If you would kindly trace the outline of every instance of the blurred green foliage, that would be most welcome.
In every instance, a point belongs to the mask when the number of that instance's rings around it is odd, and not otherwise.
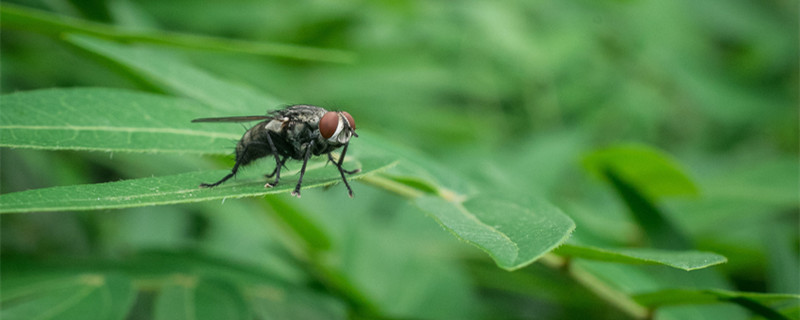
[[[691,319],[800,318],[800,198],[798,151],[798,0],[634,1],[319,1],[57,0],[53,1],[4,1],[0,30],[0,89],[3,94],[54,87],[111,87],[186,97],[219,109],[228,103],[255,115],[279,107],[278,102],[312,104],[349,110],[362,128],[419,162],[422,168],[445,167],[459,178],[436,177],[449,187],[462,178],[488,194],[551,200],[576,223],[571,246],[513,272],[498,268],[485,254],[456,240],[422,212],[442,221],[435,206],[423,207],[384,188],[355,183],[356,200],[347,199],[339,188],[306,190],[301,201],[283,196],[86,212],[58,212],[3,215],[0,230],[2,301],[16,308],[2,318],[21,318],[66,300],[74,307],[55,316],[66,320],[90,314],[98,319],[259,318],[544,318],[548,319],[646,317],[654,307],[656,319]],[[168,175],[230,166],[232,161],[188,154],[57,151],[3,148],[0,160],[1,193]],[[659,265],[630,265],[638,251],[615,251],[613,259],[593,259],[587,248],[654,247],[680,236],[680,249],[712,251],[727,257],[727,264],[689,273]],[[80,30],[10,19],[9,9],[34,9],[80,20]],[[438,190],[416,171],[397,170],[391,180],[427,192]],[[214,104],[208,88],[235,89],[242,94]],[[267,171],[266,161],[249,168],[249,172]],[[88,33],[115,45],[99,46]]]

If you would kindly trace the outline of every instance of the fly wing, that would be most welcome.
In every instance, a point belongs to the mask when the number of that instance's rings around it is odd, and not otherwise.
[[[204,118],[195,119],[191,121],[192,123],[201,122],[243,122],[264,120],[268,119],[272,119],[275,117],[264,115],[257,116],[242,116],[226,117]]]

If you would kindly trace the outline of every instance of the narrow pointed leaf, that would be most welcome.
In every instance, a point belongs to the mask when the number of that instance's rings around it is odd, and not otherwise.
[[[212,200],[221,200],[292,192],[297,181],[297,166],[293,164],[282,176],[284,177],[276,187],[265,188],[266,179],[259,170],[250,170],[215,188],[198,188],[201,182],[211,182],[217,180],[229,172],[228,170],[219,170],[187,173],[169,176],[152,177],[106,183],[45,188],[0,195],[0,213],[87,210],[107,209],[196,202]],[[325,166],[325,162],[319,161],[314,163],[310,163],[303,181],[303,189],[335,184],[341,181],[340,173],[332,166]],[[361,172],[347,177],[351,180],[355,180],[367,174],[386,169],[394,164],[387,158],[363,156],[357,159],[348,157],[347,166],[353,168],[361,168]],[[333,187],[332,192],[341,192],[343,198],[348,198],[343,186],[340,191]]]
[[[676,251],[645,248],[601,248],[579,245],[567,244],[555,250],[557,254],[579,258],[603,261],[633,264],[650,264],[663,265],[688,271],[700,269],[727,262],[725,257],[715,253],[696,251]]]

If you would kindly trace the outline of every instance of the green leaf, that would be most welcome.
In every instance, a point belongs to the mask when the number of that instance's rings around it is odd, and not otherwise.
[[[328,62],[349,63],[354,61],[355,57],[352,53],[340,50],[306,47],[287,44],[264,42],[254,42],[170,32],[145,32],[122,29],[109,25],[92,22],[30,9],[15,5],[3,4],[0,8],[0,19],[3,27],[12,27],[37,32],[51,36],[56,37],[68,32],[88,34],[93,36],[122,41],[149,43],[196,49],[274,56],[305,60],[312,60]]]
[[[556,254],[580,258],[603,261],[636,264],[655,264],[668,266],[688,271],[700,269],[727,262],[725,257],[715,253],[696,251],[674,251],[644,248],[601,248],[571,244],[567,244],[556,249]]]
[[[604,172],[607,179],[611,182],[612,186],[628,207],[636,221],[644,230],[645,235],[647,236],[653,247],[667,249],[683,250],[691,248],[691,243],[681,230],[676,227],[654,203],[631,184],[624,180],[613,170],[610,169]]]
[[[742,292],[714,289],[667,289],[659,291],[635,295],[633,296],[634,300],[643,305],[654,308],[663,306],[676,305],[709,304],[707,303],[729,302],[737,304],[751,311],[768,319],[796,319],[800,318],[797,312],[800,308],[800,295],[792,294],[758,293]]]
[[[269,320],[274,319],[347,319],[347,309],[345,305],[339,301],[327,296],[316,294],[310,291],[286,290],[281,290],[273,287],[265,286],[258,286],[247,289],[247,293],[250,306],[255,314],[261,319]]]
[[[189,320],[216,319],[252,319],[249,310],[243,298],[237,289],[228,283],[214,280],[202,279],[185,275],[174,275],[171,280],[172,284],[161,289],[155,302],[155,314],[154,319],[160,320],[185,319]]]
[[[694,184],[677,164],[666,155],[650,147],[639,145],[618,145],[594,152],[584,157],[583,164],[589,171],[600,176],[609,182],[629,209],[637,223],[644,229],[644,233],[649,239],[651,246],[658,248],[681,250],[691,248],[691,244],[686,235],[674,225],[656,205],[655,201],[665,196],[680,195],[694,195],[698,193]]]
[[[210,107],[188,100],[118,89],[88,88],[48,89],[14,93],[0,96],[3,111],[0,115],[0,146],[45,149],[95,150],[102,151],[159,152],[201,153],[229,154],[235,141],[239,139],[243,130],[238,126],[215,126],[213,131],[208,130],[209,126],[189,123],[193,118],[206,117],[212,112]]]
[[[199,183],[214,181],[227,174],[230,170],[221,170],[187,173],[169,176],[153,177],[105,183],[45,188],[0,195],[0,213],[23,212],[90,210],[121,208],[196,202],[212,200],[222,200],[292,192],[297,180],[292,176],[299,171],[298,164],[293,164],[285,172],[281,181],[277,186],[270,188],[263,187],[266,181],[261,171],[253,170],[240,174],[234,179],[214,188],[198,188]],[[332,185],[342,180],[339,172],[332,166],[325,167],[325,161],[309,163],[303,182],[303,189]],[[356,180],[365,175],[389,168],[395,164],[392,160],[382,157],[366,155],[357,158],[348,156],[345,162],[351,168],[360,168],[361,172],[349,176],[348,180]],[[341,191],[343,198],[347,195],[345,191]]]
[[[696,186],[676,162],[667,155],[653,148],[642,145],[617,145],[591,153],[584,157],[583,164],[589,171],[602,177],[606,177],[605,171],[613,171],[623,180],[642,192],[648,197],[656,200],[664,196],[687,195],[696,195],[698,191]]]
[[[513,270],[526,266],[564,242],[575,228],[574,222],[556,207],[542,200],[518,201],[520,202],[509,201],[498,197],[482,194],[461,203],[432,196],[422,196],[416,199],[416,205],[427,212],[443,226],[459,238],[472,244],[488,253],[501,268]]]
[[[306,275],[298,271],[287,271],[278,263],[257,263],[242,261],[226,254],[221,256],[188,250],[179,251],[173,250],[160,250],[158,251],[144,251],[129,255],[120,260],[109,260],[101,258],[72,260],[60,259],[52,261],[37,261],[39,266],[43,265],[48,268],[67,269],[71,268],[79,271],[85,269],[98,268],[102,266],[111,270],[123,272],[137,279],[146,279],[158,282],[171,275],[185,273],[204,278],[212,278],[227,282],[239,284],[290,286],[305,283]],[[13,259],[10,266],[6,269],[30,269],[30,262],[13,264]]]
[[[132,305],[135,296],[128,278],[120,275],[87,273],[78,275],[37,277],[3,278],[2,287],[2,303],[3,307],[0,313],[0,318],[9,320],[16,319],[96,319],[100,320],[111,319],[125,319]]]
[[[140,46],[125,45],[89,36],[74,34],[65,35],[65,40],[82,49],[122,67],[127,75],[133,75],[154,86],[159,90],[186,97],[205,103],[217,110],[208,112],[204,117],[262,114],[264,110],[277,108],[282,102],[254,88],[241,84],[231,83],[193,66],[176,56],[155,48]]]

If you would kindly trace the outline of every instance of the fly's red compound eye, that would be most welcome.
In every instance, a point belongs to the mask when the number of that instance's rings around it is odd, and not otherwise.
[[[350,127],[353,131],[356,129],[356,126],[353,118],[348,112],[344,111],[342,111],[342,113],[345,117],[349,123]]]
[[[339,122],[339,118],[336,112],[329,112],[325,113],[319,122],[319,127],[320,133],[325,139],[329,139],[336,132]]]

